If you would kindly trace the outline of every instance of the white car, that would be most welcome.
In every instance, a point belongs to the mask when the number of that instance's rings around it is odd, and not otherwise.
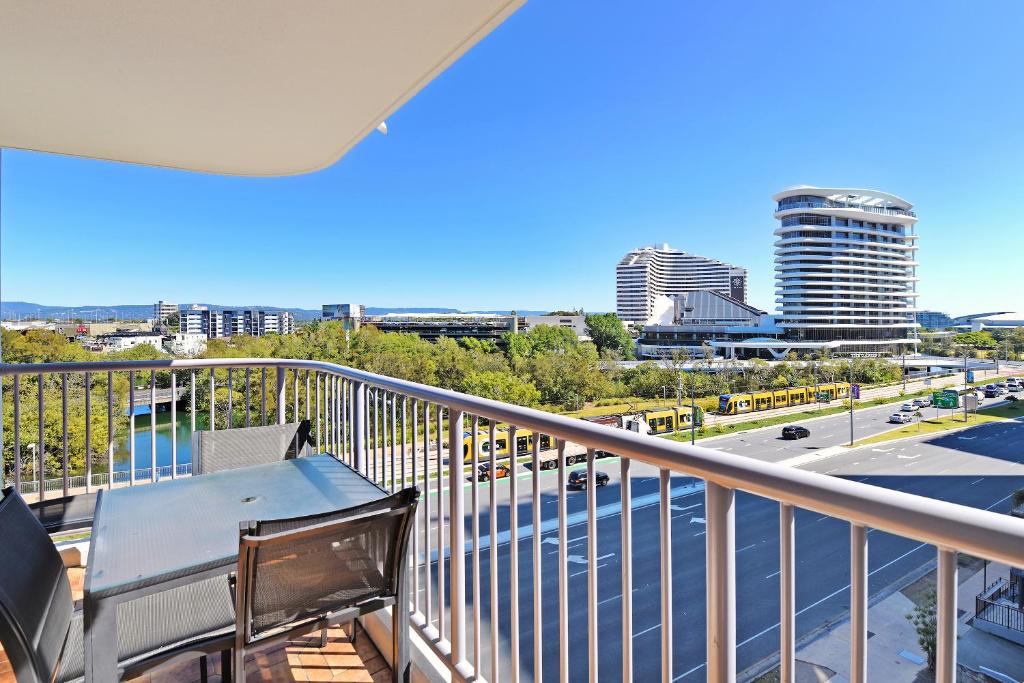
[[[931,405],[931,400],[928,398],[917,398],[912,401],[912,405],[919,408],[923,407],[927,407]]]
[[[902,413],[893,413],[889,418],[887,422],[897,424],[904,424],[912,422],[912,416]]]
[[[914,412],[917,408],[911,403],[904,403],[900,409],[903,412]]]

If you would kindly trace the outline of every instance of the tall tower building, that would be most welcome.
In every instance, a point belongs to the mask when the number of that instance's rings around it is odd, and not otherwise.
[[[668,296],[692,291],[711,290],[743,302],[747,299],[747,273],[745,269],[716,260],[684,252],[662,244],[632,250],[621,259],[616,268],[616,315],[625,322],[645,323],[653,314],[653,302],[660,295]]]
[[[842,341],[835,351],[842,353],[899,353],[903,348],[917,343],[916,300],[916,216],[910,203],[894,195],[872,190],[799,186],[773,195],[777,205],[774,217],[780,221],[775,233],[776,302],[780,305],[779,324],[785,329],[787,338],[797,341]]]

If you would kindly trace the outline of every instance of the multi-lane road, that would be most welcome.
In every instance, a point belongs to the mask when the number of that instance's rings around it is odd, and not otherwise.
[[[1024,486],[1024,425],[1016,421],[987,424],[964,431],[843,450],[834,447],[849,442],[849,416],[844,414],[807,421],[812,437],[795,441],[781,441],[778,427],[705,440],[701,444],[739,454],[975,507],[1005,512],[1011,491]],[[602,677],[614,678],[621,670],[621,627],[620,460],[598,460],[598,468],[611,476],[609,485],[596,491],[598,508],[596,567],[587,566],[586,493],[567,492],[569,581],[564,590],[569,612],[568,642],[559,640],[558,601],[563,589],[558,579],[557,473],[539,472],[542,560],[536,571],[541,588],[542,630],[539,646],[545,679],[556,676],[560,648],[567,648],[573,681],[588,678],[587,572],[597,571],[598,649]],[[495,512],[499,535],[489,538],[488,485],[480,487],[482,666],[489,673],[489,581],[495,576],[499,587],[498,618],[502,674],[507,674],[511,652],[510,595],[517,593],[520,616],[518,631],[523,680],[531,680],[534,660],[533,587],[532,473],[521,468],[518,475],[518,587],[510,581],[509,481],[497,482]],[[778,650],[778,503],[746,494],[737,495],[737,661],[741,671],[771,656]],[[705,573],[704,502],[700,481],[681,476],[672,478],[673,663],[676,680],[704,680]],[[657,470],[635,462],[629,475],[633,501],[633,639],[635,680],[654,680],[660,670],[660,537]],[[797,637],[844,617],[849,601],[849,540],[847,523],[807,511],[797,513]],[[934,559],[935,548],[873,530],[869,537],[870,590],[874,596]],[[853,413],[856,439],[890,429],[885,419],[899,404],[860,410]],[[473,659],[473,599],[467,600],[469,659]],[[499,552],[496,572],[491,572],[488,557],[492,541]],[[472,557],[467,562],[467,586],[472,586]],[[467,512],[470,507],[472,484],[466,483]],[[431,513],[436,513],[439,497],[431,494]],[[417,538],[420,552],[424,547],[422,524]],[[430,528],[431,545],[436,549],[436,529]],[[447,510],[446,494],[441,494],[442,510]],[[467,540],[472,531],[467,515]]]

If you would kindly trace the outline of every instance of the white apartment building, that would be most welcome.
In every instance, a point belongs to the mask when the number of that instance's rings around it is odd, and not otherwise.
[[[141,345],[150,345],[158,351],[162,351],[162,335],[150,332],[134,331],[123,331],[97,336],[96,339],[105,351],[123,351]]]
[[[164,349],[169,353],[177,357],[195,357],[203,353],[207,347],[207,337],[203,334],[185,334],[179,333],[174,335],[164,342]]]
[[[586,328],[585,315],[568,315],[564,316],[548,315],[532,315],[530,316],[520,316],[517,323],[519,332],[526,332],[539,325],[544,325],[564,327],[572,330],[576,334],[577,338],[582,340],[589,339]]]
[[[798,186],[773,195],[776,206],[774,217],[779,220],[775,243],[776,301],[780,308],[779,323],[786,331],[786,338],[800,342],[828,342],[835,351],[867,354],[896,353],[917,343],[916,300],[916,216],[910,203],[895,195],[873,190]]]
[[[747,273],[746,269],[716,260],[673,249],[667,243],[632,250],[621,259],[616,268],[616,314],[622,321],[642,324],[648,321],[654,311],[654,301],[660,296],[669,296],[694,291],[711,290],[745,303],[747,294]]]
[[[168,303],[162,300],[154,303],[154,320],[157,325],[166,321],[168,317],[178,312],[178,304]]]
[[[260,310],[254,312],[254,318],[257,322],[255,334],[262,336],[268,334],[290,334],[295,331],[294,316],[290,311],[270,311]]]
[[[206,306],[193,305],[187,308],[180,309],[179,331],[184,334],[201,334],[209,338],[213,338],[225,336],[225,317],[222,311],[210,311]]]

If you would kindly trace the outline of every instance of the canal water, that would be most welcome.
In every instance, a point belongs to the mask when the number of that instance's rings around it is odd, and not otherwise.
[[[157,411],[155,435],[157,467],[169,467],[172,463],[172,428],[170,411]],[[150,417],[147,410],[147,414],[137,414],[135,420],[135,469],[149,468],[151,460],[151,446]],[[191,435],[191,417],[189,413],[179,410],[177,414],[177,456],[176,461],[178,465],[190,464],[192,460]],[[128,472],[131,467],[129,434],[125,434],[115,441],[115,471]],[[207,429],[207,413],[196,413],[196,430]]]

